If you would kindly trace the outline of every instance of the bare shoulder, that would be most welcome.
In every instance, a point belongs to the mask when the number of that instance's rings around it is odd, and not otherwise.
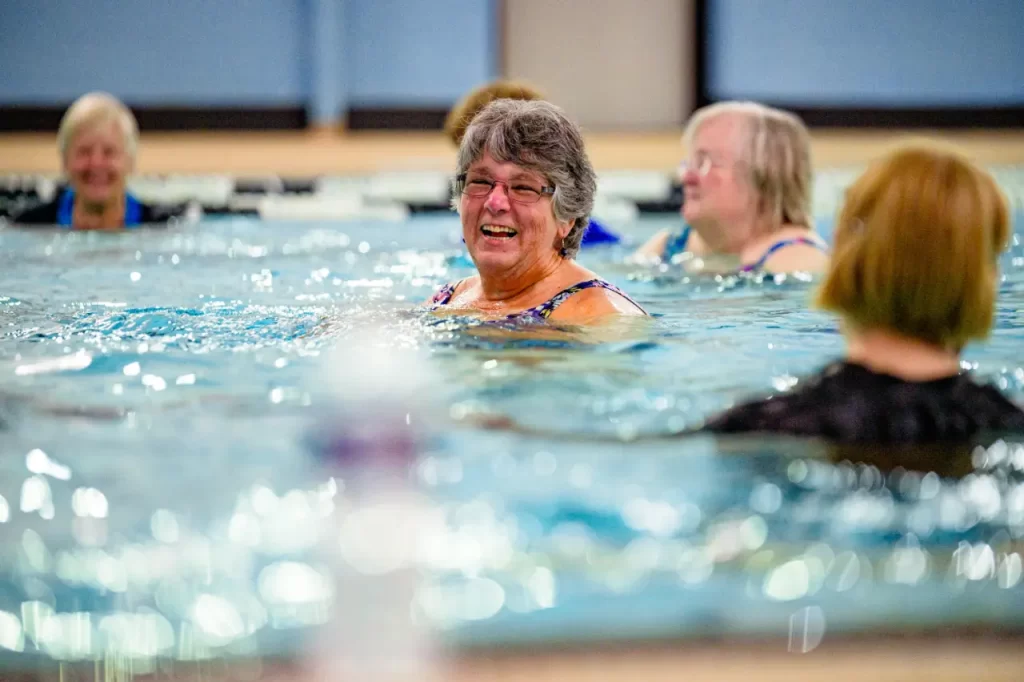
[[[647,314],[623,295],[602,287],[592,287],[574,294],[555,310],[551,317],[553,321],[573,323],[583,323],[593,321],[612,316],[630,316],[641,317]]]
[[[671,233],[668,229],[662,229],[654,235],[634,252],[631,257],[632,260],[656,260],[662,258]]]
[[[455,303],[455,298],[472,289],[476,285],[479,280],[479,276],[475,275],[455,282],[448,282],[440,288],[428,299],[421,304],[424,307],[429,307],[435,304],[435,300],[444,288],[450,286],[454,287],[448,304]]]
[[[764,270],[771,273],[781,273],[798,272],[820,273],[825,271],[828,267],[830,262],[829,255],[823,249],[807,244],[794,244],[781,249],[767,259],[763,265]]]

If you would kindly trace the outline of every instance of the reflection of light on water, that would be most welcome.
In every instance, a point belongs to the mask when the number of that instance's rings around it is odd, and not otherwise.
[[[554,573],[548,568],[544,567],[537,567],[533,571],[525,584],[537,608],[544,609],[553,607],[555,602],[556,590],[556,581]]]
[[[92,614],[85,612],[75,612],[71,613],[53,613],[41,623],[37,637],[37,645],[56,659],[79,660],[91,658],[94,653],[94,642],[92,622]]]
[[[21,546],[21,552],[24,559],[27,563],[26,567],[33,572],[40,573],[44,573],[48,571],[50,567],[51,558],[50,553],[40,535],[35,531],[31,529],[27,529],[23,532]]]
[[[84,351],[80,351],[73,354],[67,355],[30,364],[20,365],[15,368],[15,375],[22,376],[58,372],[83,370],[92,364],[92,356]]]
[[[342,556],[355,570],[368,575],[378,575],[398,570],[407,566],[413,559],[418,535],[412,514],[414,508],[407,503],[395,502],[378,504],[354,510],[348,514],[342,522],[339,535],[339,540]]]
[[[836,523],[842,528],[861,532],[888,528],[896,517],[896,504],[887,490],[867,492],[869,491],[859,490],[844,498],[837,506],[834,513]]]
[[[46,620],[50,618],[54,612],[53,607],[46,603],[41,601],[32,600],[21,603],[21,620],[25,636],[30,639],[38,645],[43,626]]]
[[[265,486],[259,485],[255,485],[251,490],[249,498],[254,511],[261,516],[269,516],[275,513],[278,506],[278,499],[274,492]]]
[[[8,650],[20,652],[24,650],[24,636],[20,619],[15,614],[5,611],[0,610],[0,647]]]
[[[329,601],[333,596],[333,588],[329,579],[310,565],[298,562],[287,561],[273,564],[263,569],[258,577],[259,591],[263,600],[270,603],[299,604]]]
[[[1004,556],[1000,562],[997,575],[999,587],[1006,589],[1010,589],[1016,586],[1021,582],[1022,576],[1022,560],[1020,554],[1014,552]]]
[[[592,468],[588,465],[584,463],[576,463],[571,468],[569,474],[568,481],[571,486],[575,488],[584,489],[588,488],[592,485],[594,476]]]
[[[489,504],[479,501],[460,505],[450,512],[450,526],[445,519],[445,510],[438,508],[427,513],[421,511],[418,525],[417,557],[426,565],[436,570],[457,572],[467,576],[475,576],[486,570],[499,570],[507,566],[512,559],[518,528],[514,519],[499,519]]]
[[[764,589],[765,595],[771,599],[779,601],[787,601],[799,599],[807,595],[809,590],[810,576],[806,562],[799,560],[794,560],[783,564],[770,572],[765,580]]]
[[[843,592],[852,589],[857,583],[861,577],[863,565],[862,559],[854,552],[850,551],[845,551],[835,558],[834,569],[830,575],[832,587],[836,592]]]
[[[474,621],[485,620],[497,614],[505,604],[505,591],[499,583],[487,578],[473,578],[451,584],[429,583],[420,587],[416,594],[416,604],[431,621],[442,627],[449,627],[464,621]]]
[[[704,582],[710,578],[714,570],[714,561],[705,548],[685,550],[680,557],[679,564],[680,577],[685,584],[694,585]]]
[[[809,606],[799,610],[791,616],[789,623],[789,632],[788,651],[795,653],[807,653],[815,649],[821,642],[824,636],[826,625],[824,612],[819,606]]]
[[[99,490],[92,488],[77,488],[72,495],[72,508],[73,512],[76,516],[100,519],[108,517],[108,503],[104,494]]]
[[[5,523],[9,520],[10,516],[10,508],[8,503],[6,499],[0,494],[0,523]]]
[[[417,472],[423,483],[429,486],[436,486],[440,484],[452,484],[460,482],[463,477],[463,467],[461,458],[455,457],[428,456],[423,458],[417,466]]]
[[[649,532],[658,536],[669,536],[677,532],[683,525],[684,520],[688,521],[687,525],[691,528],[699,524],[700,512],[694,505],[685,505],[685,510],[681,513],[668,502],[652,501],[642,497],[637,497],[628,501],[623,505],[622,512],[623,519],[628,526],[636,530]],[[698,523],[691,523],[695,515]]]
[[[295,626],[306,626],[325,623],[328,619],[330,606],[334,598],[334,587],[330,577],[305,563],[289,561],[284,561],[267,566],[261,571],[257,581],[259,594],[269,611],[272,626],[277,628]]]
[[[35,474],[46,475],[59,480],[69,480],[71,477],[71,471],[69,467],[60,464],[51,459],[45,452],[37,448],[30,451],[26,456],[26,467],[30,472]]]
[[[253,515],[242,512],[236,512],[231,518],[228,528],[228,537],[234,543],[254,548],[259,546],[262,540],[262,537],[259,520]]]
[[[962,577],[972,581],[981,581],[996,577],[996,566],[995,553],[990,545],[983,543],[973,545],[962,541],[953,555],[953,569],[955,577]]]
[[[981,475],[971,474],[962,480],[959,487],[962,498],[973,506],[976,513],[983,520],[989,520],[995,518],[999,513],[1002,506],[1002,497],[998,486],[994,477],[990,475]]]
[[[150,526],[153,537],[158,541],[167,544],[172,544],[178,541],[179,537],[179,526],[177,518],[173,512],[165,509],[159,509],[152,514]]]
[[[798,378],[787,374],[784,375],[773,377],[771,381],[772,385],[777,391],[782,392],[788,391],[798,383]]]
[[[763,588],[765,596],[776,601],[790,601],[797,600],[814,593],[821,587],[826,575],[826,568],[818,556],[810,555],[805,555],[799,558],[786,562],[772,570],[766,577]]]
[[[116,593],[124,593],[127,589],[127,572],[121,561],[114,557],[100,552],[93,561],[95,574],[94,583],[101,588]]]
[[[928,553],[923,550],[918,546],[909,546],[895,549],[886,560],[882,569],[885,580],[891,583],[914,585],[927,577],[930,562]]]
[[[749,504],[752,509],[763,514],[771,514],[777,511],[781,507],[782,501],[782,491],[776,484],[768,482],[761,482],[755,485],[750,495],[750,499]]]
[[[211,594],[201,594],[195,601],[189,610],[190,619],[204,636],[206,643],[212,646],[221,646],[239,638],[246,634],[246,627],[241,615],[234,605],[225,598]]]
[[[159,614],[152,612],[128,613],[109,614],[100,620],[97,630],[105,637],[107,651],[127,657],[144,658],[151,657],[166,653],[174,647],[175,635],[171,623]]]
[[[166,380],[159,376],[151,374],[144,374],[141,380],[141,383],[148,388],[158,392],[166,389],[167,385]]]

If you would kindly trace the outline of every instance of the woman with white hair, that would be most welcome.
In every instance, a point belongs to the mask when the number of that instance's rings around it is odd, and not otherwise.
[[[16,225],[53,225],[73,229],[117,229],[164,222],[183,213],[185,207],[157,207],[140,202],[127,191],[127,178],[134,168],[138,142],[138,126],[135,118],[129,109],[117,99],[105,93],[88,93],[74,102],[64,115],[59,128],[57,140],[61,162],[68,184],[53,200],[30,208],[12,217]]]
[[[814,232],[811,210],[812,165],[808,130],[796,115],[752,102],[720,102],[698,110],[688,123],[683,137],[688,157],[680,169],[684,193],[682,215],[687,225],[681,232],[661,231],[638,250],[634,257],[640,260],[660,259],[666,263],[690,259],[722,259],[744,272],[780,273],[797,271],[824,272],[829,262],[826,243]]]

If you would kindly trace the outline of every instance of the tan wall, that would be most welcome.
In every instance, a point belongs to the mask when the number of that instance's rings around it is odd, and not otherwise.
[[[694,0],[504,0],[504,76],[527,80],[541,89],[548,99],[558,104],[583,125],[593,130],[674,128],[680,126],[692,110],[692,96],[695,71],[692,55]]]

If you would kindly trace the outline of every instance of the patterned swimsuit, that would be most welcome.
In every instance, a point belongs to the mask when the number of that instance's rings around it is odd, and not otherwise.
[[[646,315],[646,311],[630,297],[616,286],[604,280],[596,278],[577,283],[563,290],[545,302],[535,307],[520,312],[507,315],[504,320],[510,322],[535,322],[547,320],[562,303],[575,294],[589,288],[603,288],[620,295],[638,308]],[[445,284],[432,298],[431,304],[436,307],[447,305],[452,299],[457,288],[461,282]]]

